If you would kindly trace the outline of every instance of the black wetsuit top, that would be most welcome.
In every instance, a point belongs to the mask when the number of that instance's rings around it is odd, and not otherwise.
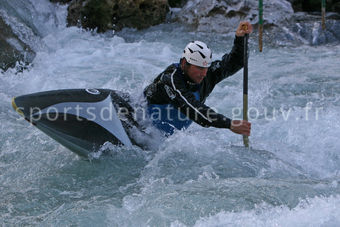
[[[165,71],[158,75],[150,85],[145,88],[144,93],[145,96],[149,105],[160,104],[170,104],[193,121],[204,127],[230,128],[231,120],[223,115],[215,112],[210,108],[204,104],[207,98],[214,88],[216,84],[240,70],[243,66],[243,37],[235,37],[234,41],[234,45],[230,53],[223,56],[221,60],[214,61],[208,69],[206,76],[200,84],[193,83],[183,72],[179,64],[173,64],[167,67]],[[199,93],[199,98],[196,97],[194,93]]]

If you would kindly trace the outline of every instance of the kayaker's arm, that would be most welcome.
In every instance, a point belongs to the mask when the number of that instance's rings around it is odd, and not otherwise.
[[[243,68],[244,45],[244,40],[243,38],[244,34],[248,34],[252,32],[252,25],[248,22],[245,21],[240,23],[236,31],[233,48],[229,53],[224,55],[221,60],[213,61],[210,67],[207,74],[211,83],[216,84],[228,77],[233,75],[241,69]],[[244,31],[244,26],[246,26],[248,30]]]
[[[176,77],[174,77],[172,87],[166,89],[171,89],[171,92],[174,92],[175,96],[172,96],[172,104],[180,109],[180,111],[192,120],[198,124],[204,127],[229,128],[233,132],[239,134],[250,136],[251,123],[241,120],[232,120],[228,118],[221,114],[217,113],[209,107],[196,100],[192,92],[188,91],[185,87],[183,83],[180,82],[184,80],[178,80],[176,84]]]
[[[231,120],[223,115],[217,113],[209,107],[205,105],[195,98],[192,92],[186,88],[185,83],[182,78],[181,78],[174,72],[168,80],[164,82],[165,90],[168,90],[170,102],[191,120],[204,127],[210,127],[210,126],[218,128],[230,128],[231,124]]]

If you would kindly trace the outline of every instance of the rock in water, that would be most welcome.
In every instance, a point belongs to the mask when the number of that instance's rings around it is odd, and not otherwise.
[[[197,30],[202,31],[224,33],[236,30],[235,24],[236,26],[240,20],[247,20],[256,25],[258,21],[258,0],[207,0],[203,1],[199,0],[191,0],[177,13],[176,18],[181,22],[197,27]],[[264,23],[268,25],[277,25],[286,21],[294,14],[293,8],[289,2],[285,0],[273,0],[269,1],[264,1]]]
[[[124,27],[128,27],[142,29],[165,22],[167,12],[169,11],[167,0],[94,0],[73,0],[70,4],[68,10],[68,16],[67,20],[69,26],[80,26],[91,29],[97,29],[98,32],[104,32],[110,29],[120,30]]]
[[[340,21],[337,17],[337,13],[327,13],[326,24],[326,31],[322,30],[321,23],[321,19],[320,15],[312,15],[300,12],[294,13],[291,3],[297,4],[297,2],[284,0],[273,0],[269,1],[264,1],[263,13],[265,30],[264,35],[264,43],[275,46],[296,45],[306,44],[311,45],[321,45],[331,43],[338,43],[340,39],[338,38]],[[248,20],[255,26],[255,33],[259,19],[258,16],[258,0],[189,0],[183,8],[174,12],[173,19],[182,23],[187,24],[197,31],[204,32],[213,32],[234,35],[238,23],[243,20]],[[256,34],[252,36],[256,38]]]
[[[33,61],[35,54],[31,48],[19,39],[13,32],[10,26],[0,17],[0,32],[1,30],[0,37],[0,69],[5,71],[9,68],[12,68],[16,66],[17,62],[21,62],[22,66],[17,69],[21,71],[23,67]]]

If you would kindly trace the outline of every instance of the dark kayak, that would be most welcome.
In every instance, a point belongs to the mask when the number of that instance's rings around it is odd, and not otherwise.
[[[134,110],[122,93],[113,90],[105,89],[69,89],[67,90],[61,90],[42,92],[21,96],[13,98],[12,103],[13,108],[28,121],[61,144],[79,155],[87,157],[89,153],[96,151],[107,141],[115,145],[122,145],[130,147],[136,145],[143,148],[146,145],[136,139],[136,135],[149,136],[137,122],[134,117]]]

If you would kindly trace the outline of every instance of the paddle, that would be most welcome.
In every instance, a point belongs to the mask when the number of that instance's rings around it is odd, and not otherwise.
[[[247,34],[245,34],[244,39],[244,61],[243,80],[243,120],[249,121],[248,120],[248,55],[248,39],[249,35]],[[248,137],[249,136],[243,135],[243,140],[245,147],[249,147],[249,141]]]
[[[259,23],[258,21],[259,27],[259,51],[262,52],[263,46],[263,0],[259,0]]]

